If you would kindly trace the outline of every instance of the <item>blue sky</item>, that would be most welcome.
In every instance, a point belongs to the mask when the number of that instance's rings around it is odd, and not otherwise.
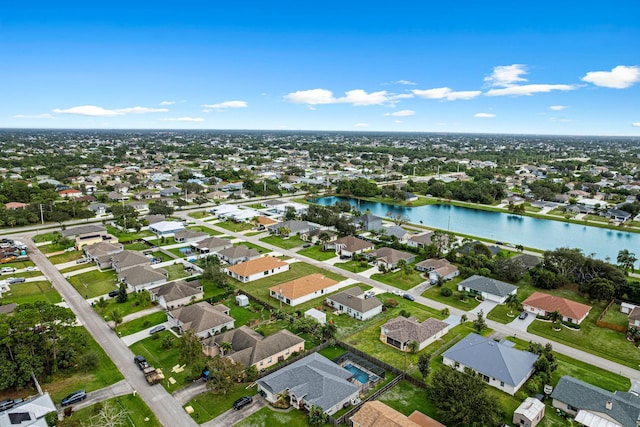
[[[0,128],[137,128],[339,130],[457,132],[598,135],[640,135],[640,1],[622,0],[608,4],[587,0],[521,2],[515,1],[400,2],[358,1],[293,2],[277,1],[105,2],[14,2],[0,14]]]

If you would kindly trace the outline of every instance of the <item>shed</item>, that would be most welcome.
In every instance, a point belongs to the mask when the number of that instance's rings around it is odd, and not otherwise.
[[[531,397],[527,397],[515,411],[513,415],[513,423],[516,425],[526,427],[534,427],[544,418],[545,412],[545,405],[539,400]]]
[[[637,305],[625,302],[622,302],[621,305],[621,312],[625,314],[629,314],[636,306]]]
[[[237,305],[242,307],[247,306],[249,306],[249,300],[247,296],[243,294],[241,294],[236,296],[236,303]]]
[[[323,326],[326,322],[326,315],[325,313],[314,308],[312,308],[303,313],[305,314],[305,318],[310,317],[314,319]]]

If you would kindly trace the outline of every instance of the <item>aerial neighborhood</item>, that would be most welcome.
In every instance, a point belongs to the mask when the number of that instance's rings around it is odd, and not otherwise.
[[[0,265],[0,426],[134,425],[213,426],[297,425],[378,427],[393,426],[540,426],[637,427],[640,423],[640,273],[635,252],[640,248],[640,149],[626,139],[598,140],[470,135],[297,133],[293,132],[0,131]],[[95,424],[108,417],[114,424]]]

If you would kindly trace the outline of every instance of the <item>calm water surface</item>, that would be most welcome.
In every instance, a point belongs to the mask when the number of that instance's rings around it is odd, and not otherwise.
[[[567,223],[508,214],[447,205],[430,205],[415,207],[402,207],[380,203],[359,201],[352,199],[332,196],[317,199],[317,203],[323,205],[332,205],[339,200],[347,201],[364,213],[368,208],[375,216],[386,217],[390,213],[395,215],[400,214],[408,218],[411,223],[422,224],[426,226],[479,237],[502,242],[516,244],[546,250],[551,250],[561,247],[580,248],[585,255],[593,254],[597,258],[604,259],[608,258],[615,263],[619,250],[626,249],[640,256],[640,234]]]

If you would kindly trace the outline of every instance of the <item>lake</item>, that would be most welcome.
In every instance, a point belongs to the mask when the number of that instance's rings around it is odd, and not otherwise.
[[[404,207],[375,202],[359,201],[355,199],[331,196],[317,199],[316,203],[323,205],[332,205],[339,200],[347,201],[364,213],[368,208],[372,214],[383,218],[391,214],[404,216],[412,223],[424,225],[430,227],[507,243],[545,250],[551,250],[561,247],[580,248],[585,255],[594,254],[593,256],[600,259],[608,259],[615,264],[619,250],[626,249],[640,255],[640,234],[619,230],[613,230],[563,222],[455,206],[446,204]]]

